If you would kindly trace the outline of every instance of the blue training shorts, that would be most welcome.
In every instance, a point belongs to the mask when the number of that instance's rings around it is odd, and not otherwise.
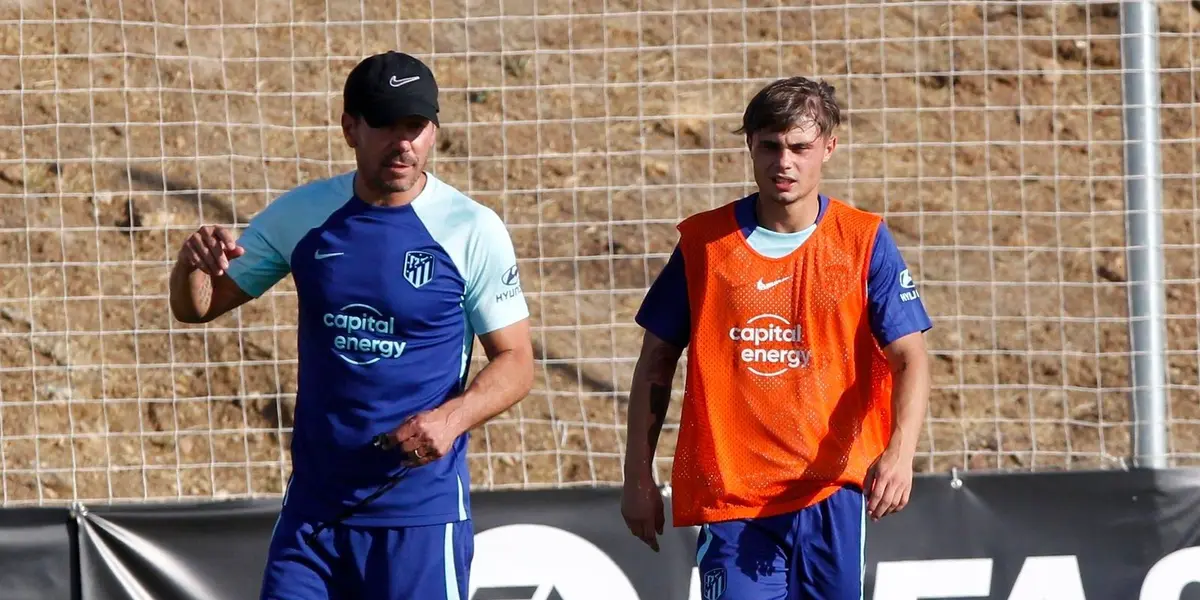
[[[852,487],[845,487],[821,502],[801,510],[771,517],[727,521],[703,525],[698,536],[697,560],[702,598],[706,600],[856,600],[862,599],[865,564],[865,500],[861,491]]]
[[[474,550],[473,526],[470,520],[444,524],[395,528],[359,527],[336,524],[324,528],[310,545],[307,538],[317,524],[283,514],[277,523],[269,548],[260,600],[333,600],[369,598],[373,600],[463,600],[467,599],[469,570]]]

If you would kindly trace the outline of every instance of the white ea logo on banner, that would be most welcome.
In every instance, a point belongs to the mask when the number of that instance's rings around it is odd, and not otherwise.
[[[489,529],[476,535],[470,580],[468,600],[476,598],[518,598],[525,600],[640,600],[636,591],[621,569],[604,552],[582,537],[554,527],[532,524],[517,524]]]

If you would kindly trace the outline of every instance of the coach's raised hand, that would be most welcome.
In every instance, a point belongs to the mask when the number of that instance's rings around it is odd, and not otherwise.
[[[202,226],[187,238],[179,250],[176,263],[170,275],[170,304],[173,316],[180,321],[190,323],[203,323],[214,319],[251,299],[227,274],[230,261],[245,254],[245,249],[240,246],[229,231],[219,226]]]
[[[198,269],[212,276],[219,276],[224,275],[229,266],[229,260],[245,254],[244,248],[240,247],[230,232],[220,226],[203,226],[188,237],[179,252],[179,260],[194,269]]]

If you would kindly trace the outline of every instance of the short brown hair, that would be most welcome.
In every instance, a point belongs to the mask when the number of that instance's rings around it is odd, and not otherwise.
[[[822,81],[797,76],[777,80],[762,88],[749,102],[744,113],[741,127],[734,132],[748,137],[760,131],[781,132],[801,124],[811,119],[819,127],[821,137],[828,137],[840,123],[840,109],[836,101],[834,87]]]

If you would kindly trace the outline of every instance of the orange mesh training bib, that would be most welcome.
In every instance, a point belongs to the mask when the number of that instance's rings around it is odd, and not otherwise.
[[[811,237],[792,254],[775,260],[756,253],[740,231],[732,204],[685,219],[679,226],[692,318],[682,419],[672,474],[674,525],[683,526],[738,518],[763,517],[797,510],[820,501],[847,483],[862,485],[867,468],[885,448],[891,429],[891,377],[887,362],[868,325],[866,286],[870,253],[881,219],[832,199]]]

